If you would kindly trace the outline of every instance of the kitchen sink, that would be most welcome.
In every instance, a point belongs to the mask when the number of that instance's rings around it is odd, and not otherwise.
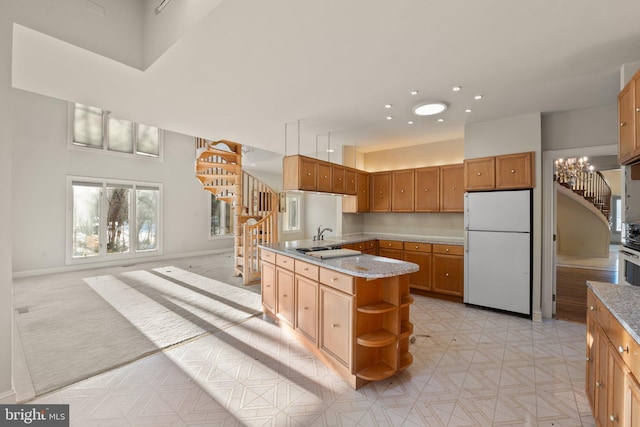
[[[327,250],[336,249],[340,249],[340,245],[332,245],[328,246],[316,246],[301,248],[296,248],[297,251],[305,253],[310,252],[314,252]]]

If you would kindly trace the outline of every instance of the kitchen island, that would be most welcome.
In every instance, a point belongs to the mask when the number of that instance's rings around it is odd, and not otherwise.
[[[640,385],[637,380],[640,376],[640,287],[599,282],[587,281],[587,343],[586,366],[586,391],[596,423],[601,426],[609,425],[636,426],[640,425]]]
[[[414,300],[409,293],[409,275],[419,270],[418,264],[366,254],[361,254],[325,259],[310,255],[297,249],[334,245],[332,241],[314,241],[303,240],[261,245],[262,295],[263,310],[283,327],[292,330],[302,344],[347,381],[355,390],[370,382],[385,379],[405,369],[412,364],[413,358],[409,350],[409,341],[414,328],[410,320],[410,306]]]

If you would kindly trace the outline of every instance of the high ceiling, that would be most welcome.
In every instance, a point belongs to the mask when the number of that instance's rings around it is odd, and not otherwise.
[[[14,31],[13,84],[19,88],[105,108],[137,121],[196,136],[230,140],[284,154],[286,124],[287,155],[315,151],[316,141],[323,149],[330,142],[332,147],[356,144],[361,152],[463,138],[464,124],[539,112],[554,112],[615,104],[620,85],[621,65],[640,60],[640,3],[636,0],[537,0],[533,1],[489,0],[478,1],[382,0],[226,0],[213,2],[201,18],[190,20],[190,28],[146,69],[132,67],[108,53],[81,49],[83,36],[50,38],[20,27]],[[411,108],[424,100],[444,100],[450,107],[437,117],[416,117]],[[156,19],[183,12],[189,2],[173,0]],[[108,18],[112,0],[86,2],[103,4]],[[162,0],[145,0],[145,7],[155,8]],[[25,17],[24,26],[52,34],[31,24]],[[298,122],[300,127],[300,149],[298,145]]]

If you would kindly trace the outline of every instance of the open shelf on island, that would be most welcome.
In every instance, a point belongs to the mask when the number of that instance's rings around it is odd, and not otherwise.
[[[413,330],[413,324],[409,321],[403,321],[401,324],[401,333],[399,337],[401,339],[407,337],[412,334]]]
[[[413,363],[413,357],[411,353],[407,352],[400,356],[398,371],[401,371],[409,366]]]
[[[413,304],[414,300],[414,298],[410,295],[406,295],[402,297],[401,302],[401,307],[409,306],[409,305]]]
[[[357,372],[356,375],[360,378],[371,381],[375,381],[384,379],[390,377],[395,374],[396,370],[390,367],[390,366],[381,360],[373,365],[362,370]]]
[[[364,334],[358,337],[357,338],[357,344],[367,347],[381,347],[397,342],[397,337],[393,334],[386,330],[381,329],[376,331]]]
[[[396,306],[387,302],[382,301],[380,302],[366,305],[358,307],[357,310],[358,312],[370,314],[381,314],[392,311],[396,308]]]

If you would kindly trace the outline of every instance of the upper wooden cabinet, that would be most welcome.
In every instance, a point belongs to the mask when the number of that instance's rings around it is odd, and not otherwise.
[[[640,155],[640,150],[638,150],[638,134],[640,131],[640,126],[636,126],[636,105],[640,106],[638,97],[640,92],[637,87],[637,74],[622,90],[618,96],[618,116],[619,138],[619,160],[622,165],[632,164],[637,160]]]
[[[495,189],[495,157],[487,157],[485,158],[469,159],[464,161],[464,186],[466,191],[481,190],[491,190]]]
[[[533,160],[534,154],[533,152],[496,156],[496,189],[519,189],[534,188]]]
[[[289,156],[283,158],[283,190],[300,190],[317,191],[318,160],[303,156]]]
[[[416,212],[435,212],[439,211],[439,167],[427,167],[423,168],[415,169],[414,207]]]
[[[534,152],[526,152],[499,156],[464,160],[464,179],[465,191],[480,191],[495,190],[518,189],[534,188]]]
[[[464,164],[457,164],[455,165],[440,166],[440,212],[463,212],[464,206]]]
[[[358,170],[351,168],[345,168],[345,193],[349,195],[357,195],[357,178]]]
[[[391,172],[377,172],[369,174],[370,178],[370,191],[371,195],[370,200],[370,212],[387,212],[391,211]]]
[[[332,184],[332,164],[328,162],[318,160],[317,188],[316,187],[317,191],[324,192],[332,192],[333,189]]]
[[[392,212],[414,212],[414,169],[409,170],[392,171]]]
[[[346,192],[346,168],[343,166],[332,164],[331,166],[332,188],[332,193],[345,194]]]

